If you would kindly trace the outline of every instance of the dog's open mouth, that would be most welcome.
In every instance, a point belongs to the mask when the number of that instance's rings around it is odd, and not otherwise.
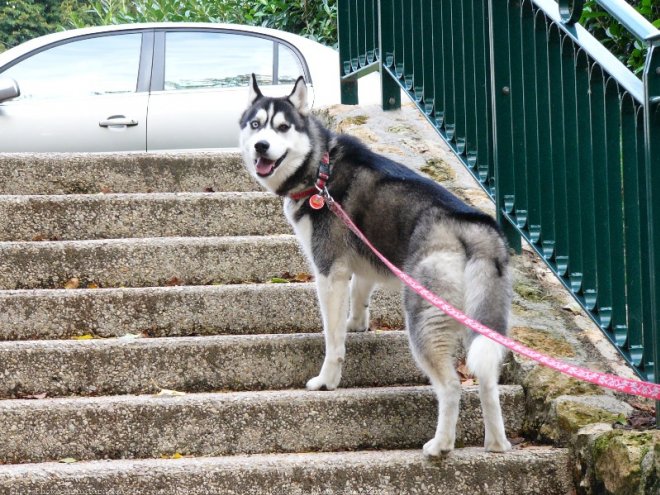
[[[261,177],[266,177],[272,174],[277,167],[279,166],[286,156],[288,152],[286,152],[277,160],[271,160],[264,157],[260,157],[256,160],[255,165],[257,175]]]

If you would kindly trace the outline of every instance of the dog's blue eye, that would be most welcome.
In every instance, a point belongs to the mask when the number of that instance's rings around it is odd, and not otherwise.
[[[254,120],[250,122],[250,124],[251,128],[255,129],[259,128],[260,124],[259,121],[255,120]]]
[[[289,130],[290,126],[286,124],[280,124],[278,127],[278,131],[281,132],[285,132]]]

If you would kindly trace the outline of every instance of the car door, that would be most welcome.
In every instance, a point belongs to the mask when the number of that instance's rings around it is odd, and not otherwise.
[[[252,72],[257,75],[261,89],[268,95],[288,94],[299,75],[307,75],[303,58],[292,46],[266,36],[234,31],[190,30],[169,30],[156,33],[152,87],[149,105],[147,150],[228,148],[238,146],[238,121],[247,104],[247,88]]]
[[[15,152],[26,151],[63,152],[86,151],[146,151],[146,116],[148,101],[148,89],[151,61],[153,32],[116,32],[64,41],[29,54],[0,72],[0,76],[14,79],[20,87],[21,97],[0,103],[0,151]]]

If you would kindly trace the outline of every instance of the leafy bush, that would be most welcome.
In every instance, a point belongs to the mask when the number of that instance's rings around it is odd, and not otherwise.
[[[334,45],[337,41],[337,13],[336,0],[299,0],[295,1],[279,0],[138,0],[131,1],[118,0],[94,0],[89,2],[88,14],[91,13],[94,24],[112,24],[142,22],[184,21],[197,22],[227,22],[252,25],[258,25],[287,31],[302,35],[328,45]],[[82,27],[90,24],[89,16],[82,17],[75,14],[70,20],[70,27]]]
[[[598,5],[595,0],[587,0],[580,21],[594,36],[630,69],[637,75],[640,76],[644,66],[647,49],[643,44],[638,41],[623,27]],[[660,29],[660,0],[627,0],[633,7],[656,27]]]
[[[42,0],[38,1],[30,0],[0,0],[0,52],[35,37],[56,31],[63,21],[74,11],[78,9],[85,9],[86,2],[75,0]]]

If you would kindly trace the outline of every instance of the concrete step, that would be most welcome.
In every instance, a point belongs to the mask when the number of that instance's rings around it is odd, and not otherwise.
[[[192,392],[208,392],[222,390],[251,390],[303,388],[308,380],[317,375],[323,362],[324,348],[323,336],[319,334],[295,334],[289,335],[117,339],[77,341],[36,341],[0,342],[0,393],[0,398],[33,396],[47,393],[48,397],[75,395],[108,395],[158,393],[162,389]],[[428,383],[413,361],[404,331],[352,334],[347,338],[347,354],[342,381],[342,387],[385,386]]]
[[[244,169],[240,155],[236,152],[211,152],[189,153],[85,153],[69,154],[65,153],[47,154],[0,154],[0,194],[21,195],[44,194],[94,194],[102,192],[125,193],[158,192],[262,191]]]
[[[60,339],[89,334],[101,337],[116,337],[128,334],[146,334],[153,337],[228,334],[258,334],[316,332],[321,330],[321,322],[314,285],[310,283],[291,283],[287,284],[252,284],[101,289],[0,291],[0,339],[7,340],[42,339]],[[375,291],[372,305],[372,328],[403,328],[400,293]]]
[[[198,458],[79,462],[70,464],[54,463],[0,466],[0,485],[11,493],[69,493],[73,486],[77,493],[164,495],[206,495],[212,493],[231,495],[306,495],[315,494],[338,495],[368,494],[389,495],[467,494],[482,495],[565,495],[573,492],[569,450],[544,447],[529,447],[514,450],[506,454],[489,454],[478,448],[460,448],[441,460],[426,460],[419,450],[369,451],[326,453],[282,454]]]
[[[206,456],[324,451],[417,448],[434,435],[437,413],[436,401],[430,386],[354,389],[341,389],[331,392],[309,392],[304,390],[191,394],[180,396],[110,396],[94,398],[66,398],[0,401],[0,426],[3,432],[0,463],[41,462],[70,458],[81,460],[132,458],[157,458],[167,454]],[[457,436],[457,445],[480,445],[483,441],[483,425],[476,387],[464,387]],[[511,437],[519,436],[524,416],[524,395],[520,386],[500,386],[500,393],[507,434]]]
[[[105,239],[139,237],[204,236],[228,236],[290,234],[291,230],[283,215],[281,200],[272,194],[259,192],[240,193],[178,193],[21,196],[0,196],[0,241],[63,240]]]
[[[193,285],[221,283],[237,283],[251,281],[265,281],[286,271],[296,273],[308,271],[308,266],[293,235],[270,236],[158,238],[44,242],[0,242],[0,289],[60,288],[73,277],[78,278],[82,287],[90,283],[103,287],[129,286],[133,287],[158,286],[170,284]]]

